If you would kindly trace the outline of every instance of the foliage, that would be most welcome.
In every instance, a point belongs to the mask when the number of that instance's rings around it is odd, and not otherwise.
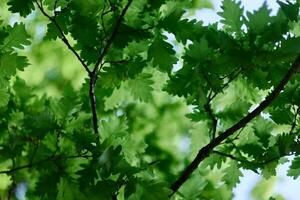
[[[218,23],[207,25],[191,17],[198,8],[210,6],[208,1],[186,0],[182,1],[170,0],[94,0],[88,1],[70,0],[6,0],[0,3],[0,198],[15,199],[21,184],[26,184],[26,198],[31,199],[108,199],[150,200],[179,199],[233,199],[233,190],[243,177],[242,169],[251,170],[268,178],[276,176],[276,166],[287,161],[286,156],[294,156],[287,175],[296,179],[300,176],[299,104],[300,96],[298,71],[300,63],[299,1],[293,3],[279,1],[280,8],[274,16],[266,4],[254,12],[245,12],[241,4],[233,0],[223,0],[222,11],[218,13],[221,19]]]

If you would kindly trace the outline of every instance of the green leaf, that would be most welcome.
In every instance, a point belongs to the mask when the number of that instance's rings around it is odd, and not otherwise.
[[[221,169],[223,162],[227,159],[219,155],[215,154],[211,154],[208,158],[203,161],[203,166],[206,167],[210,167],[210,169],[213,169],[216,165],[217,169],[220,169],[220,167]]]
[[[169,199],[168,196],[171,192],[170,189],[167,188],[165,183],[156,181],[152,181],[148,182],[142,182],[139,184],[137,190],[139,191],[135,194],[130,196],[129,200],[141,199],[146,200],[164,200]]]
[[[70,23],[70,18],[71,12],[69,9],[65,9],[61,11],[56,13],[56,23],[57,23],[64,34],[67,35],[69,31],[68,27]],[[45,38],[46,39],[53,40],[57,39],[57,37],[61,38],[61,34],[56,25],[52,22],[50,22],[47,26],[47,32]],[[60,0],[56,2],[62,2],[64,1]],[[52,0],[50,1],[54,2]]]
[[[1,49],[8,50],[12,50],[13,48],[24,49],[24,46],[30,45],[31,43],[29,39],[30,37],[27,33],[25,29],[25,25],[22,23],[16,23],[12,26],[14,27],[8,26],[6,29],[6,30],[9,35],[5,38],[4,43],[1,47],[0,45],[0,51]]]
[[[56,172],[52,171],[50,172],[44,171],[43,176],[39,177],[38,181],[36,184],[35,192],[37,196],[43,197],[41,198],[44,199],[55,199],[57,195],[58,190],[57,185],[59,183],[60,179],[60,174]],[[51,169],[48,164],[46,170],[49,170],[49,168]]]
[[[287,175],[293,177],[295,179],[299,177],[300,175],[300,157],[298,156],[297,158],[296,156],[293,160]]]
[[[70,28],[70,31],[72,36],[77,42],[75,48],[81,51],[81,56],[86,60],[88,64],[95,63],[98,57],[100,51],[99,46],[100,43],[101,45],[101,36],[99,33],[99,28],[97,23],[97,19],[93,16],[83,16],[78,13],[76,13],[72,18],[72,24]]]
[[[275,109],[270,111],[271,117],[274,122],[278,124],[287,124],[291,123],[293,118],[293,114],[291,113],[289,109],[285,109],[283,108],[281,109]]]
[[[0,55],[0,76],[5,76],[9,77],[16,74],[16,70],[19,69],[17,70],[23,71],[24,67],[25,67],[28,65],[28,61],[26,57],[22,56],[17,56],[17,54],[3,53],[5,54]]]
[[[281,44],[281,49],[280,47],[279,51],[285,53],[296,54],[300,53],[300,37],[291,37],[293,38],[288,38],[282,41]]]
[[[292,151],[292,150],[294,146],[294,139],[295,139],[293,135],[291,134],[281,134],[280,136],[279,134],[276,145],[278,147],[280,155],[283,156],[284,156],[291,151]]]
[[[239,33],[241,32],[241,28],[243,24],[242,17],[243,13],[243,9],[241,6],[241,2],[237,2],[234,0],[223,0],[223,3],[221,7],[223,11],[218,13],[223,19],[220,21],[225,25],[226,25],[225,29],[226,29],[230,32],[234,32]]]
[[[207,40],[203,37],[199,42],[195,41],[192,45],[189,46],[189,48],[186,53],[186,60],[190,59],[196,63],[204,63],[207,58],[208,60],[209,55],[211,55],[213,49],[209,48]]]
[[[62,8],[66,6],[69,2],[69,0],[60,0],[56,1],[50,0],[43,0],[43,4],[48,6],[50,10],[54,8],[56,5],[56,8],[60,7]]]
[[[31,13],[31,12],[34,8],[34,0],[9,0],[7,4],[8,4],[9,8],[10,11],[14,13],[19,13],[22,17],[26,17],[27,15]]]
[[[193,175],[181,188],[180,191],[186,200],[187,199],[192,200],[196,200],[201,198],[201,194],[205,191],[203,191],[208,184],[208,181],[202,176],[198,173],[194,174]]]
[[[57,200],[82,200],[86,199],[84,195],[80,192],[76,184],[75,184],[69,180],[65,178],[60,178],[60,180],[57,186],[58,192],[56,199]]]
[[[147,183],[143,185],[144,190],[143,191],[141,198],[141,199],[148,200],[163,200],[168,199],[168,195],[169,195],[171,191],[167,188],[165,183],[160,182],[156,182],[152,181],[152,182]]]
[[[270,162],[265,165],[264,166],[261,172],[262,176],[267,179],[271,178],[271,177],[276,175],[276,168],[278,164],[276,161],[272,161],[274,162]]]
[[[254,13],[247,12],[248,21],[246,23],[250,30],[255,33],[260,33],[264,31],[268,26],[271,21],[271,17],[270,16],[271,10],[269,10],[266,2],[265,1],[263,5],[259,10],[252,12]]]
[[[178,60],[175,56],[175,52],[173,49],[172,45],[165,41],[167,38],[166,36],[160,35],[156,37],[149,48],[148,52],[148,56],[149,60],[153,60],[153,64],[154,66],[158,66],[159,69],[164,72],[171,73],[173,66],[177,61]]]
[[[2,45],[4,41],[4,40],[8,35],[8,34],[4,29],[0,29],[0,45]],[[0,23],[4,23],[1,21],[0,19]]]
[[[101,177],[106,178],[107,178],[112,174],[114,169],[120,160],[121,160],[120,153],[122,149],[122,147],[120,146],[115,147],[117,148],[110,147],[105,149],[105,150],[102,154],[98,159],[98,163],[101,168]]]
[[[151,78],[153,76],[150,74],[143,73],[139,75],[134,79],[132,79],[127,82],[127,85],[132,94],[134,98],[143,101],[148,102],[150,101],[152,97],[152,93],[151,93],[153,90],[152,86],[154,82],[153,81]]]
[[[288,1],[286,2],[288,3],[285,3],[281,1],[277,1],[277,2],[280,6],[285,15],[287,16],[289,20],[293,21],[297,21],[298,20],[299,12],[299,2],[295,3],[294,4]]]
[[[3,88],[0,88],[0,107],[3,107],[7,105],[9,100],[10,95],[8,94],[7,89]]]
[[[244,176],[243,175],[240,170],[240,169],[237,164],[238,163],[232,162],[231,162],[230,166],[225,169],[224,170],[224,177],[223,175],[222,179],[226,184],[229,188],[234,188],[240,181],[240,177]]]
[[[272,129],[273,131],[274,124],[268,120],[266,120],[261,117],[260,117],[255,120],[254,127],[253,125],[255,135],[258,137],[260,142],[266,147],[268,146],[271,135]]]

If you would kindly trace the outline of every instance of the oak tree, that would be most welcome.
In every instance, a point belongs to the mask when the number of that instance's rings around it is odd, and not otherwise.
[[[293,158],[287,175],[297,179],[300,174],[300,139],[299,135],[300,77],[298,73],[300,66],[299,0],[291,2],[278,1],[280,9],[273,15],[265,2],[257,11],[246,12],[240,2],[233,0],[222,0],[222,10],[217,14],[222,18],[219,22],[207,25],[195,18],[195,13],[199,8],[212,6],[205,0],[38,0],[3,0],[0,5],[0,198],[9,199],[20,198],[21,186],[25,186],[27,199],[102,200],[129,199],[157,200],[174,199],[233,199],[233,191],[243,175],[242,169],[251,170],[267,179],[276,175],[276,165],[288,162],[288,158]]]

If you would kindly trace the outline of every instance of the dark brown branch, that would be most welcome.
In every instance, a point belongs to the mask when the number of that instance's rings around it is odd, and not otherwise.
[[[54,17],[50,16],[44,9],[42,4],[39,4],[36,0],[35,2],[39,9],[45,17],[49,19],[55,26],[59,32],[61,36],[60,38],[65,44],[68,48],[76,57],[84,68],[88,73],[89,75],[91,72],[88,67],[83,60],[71,45],[65,35],[59,24],[57,22],[55,18],[56,15],[56,13]]]
[[[259,106],[239,121],[224,132],[217,137],[204,147],[200,149],[198,153],[194,159],[185,169],[180,176],[171,186],[173,193],[177,192],[184,182],[186,182],[189,177],[197,168],[202,161],[207,157],[208,157],[212,150],[237,131],[248,124],[251,120],[257,116],[266,108],[271,104],[274,99],[278,96],[285,86],[295,73],[297,73],[300,67],[300,56],[298,56],[294,62],[291,67],[280,82],[270,94],[261,102]]]

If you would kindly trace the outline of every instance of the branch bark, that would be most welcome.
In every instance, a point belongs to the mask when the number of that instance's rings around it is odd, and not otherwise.
[[[98,143],[99,139],[98,122],[98,121],[96,105],[96,101],[95,88],[97,79],[97,75],[96,73],[92,73],[90,76],[89,88],[89,92],[90,102],[92,114],[93,125],[94,133],[97,134],[97,140],[96,140]]]
[[[261,102],[259,106],[239,121],[202,148],[200,149],[198,153],[194,159],[184,170],[180,176],[171,186],[172,192],[171,196],[178,191],[180,187],[184,184],[192,173],[197,169],[199,165],[205,158],[209,156],[213,149],[237,131],[245,126],[254,118],[260,114],[263,110],[269,106],[272,102],[280,93],[288,82],[293,76],[293,75],[297,73],[300,67],[300,55],[298,55],[290,68],[282,79],[279,83],[269,95]]]

